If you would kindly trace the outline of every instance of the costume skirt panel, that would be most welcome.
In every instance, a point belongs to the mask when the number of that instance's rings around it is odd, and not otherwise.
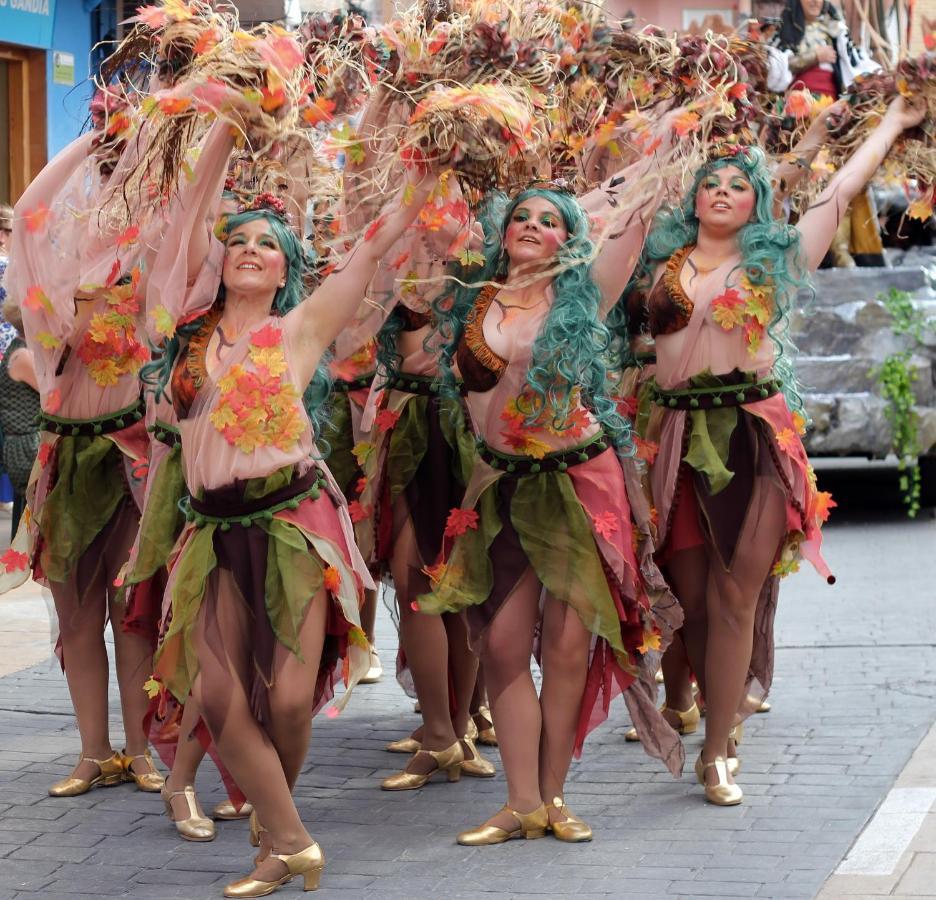
[[[432,379],[406,375],[408,391],[401,388],[388,390],[375,419],[376,434],[364,461],[365,483],[363,499],[367,504],[365,518],[359,520],[355,530],[371,532],[360,537],[363,543],[372,547],[376,566],[385,573],[389,572],[391,557],[399,553],[399,538],[405,527],[411,527],[414,539],[406,559],[395,567],[393,580],[398,602],[411,602],[416,594],[429,588],[424,569],[439,557],[449,512],[460,506],[475,454],[474,440],[467,427],[459,398],[442,398],[430,389]],[[397,680],[408,695],[416,696],[404,650],[400,646],[397,657]],[[352,505],[352,519],[360,508]]]
[[[622,465],[614,450],[602,443],[600,434],[586,445],[536,459],[481,450],[461,508],[449,517],[441,560],[428,569],[433,591],[419,598],[420,609],[433,613],[467,610],[473,641],[483,641],[486,631],[529,566],[533,570],[547,592],[573,609],[592,636],[585,691],[580,706],[575,753],[580,754],[586,735],[606,717],[612,697],[624,690],[631,715],[649,753],[661,759],[674,774],[680,772],[685,756],[677,735],[656,710],[654,677],[661,653],[681,623],[681,611],[655,567],[649,535],[649,509],[643,503],[640,526],[634,522]],[[634,470],[627,481],[640,494]]]
[[[785,509],[786,529],[777,546],[774,564],[763,584],[744,586],[759,597],[755,618],[754,646],[747,692],[740,714],[753,713],[770,689],[774,662],[773,627],[780,578],[798,570],[803,558],[831,583],[835,581],[821,554],[821,528],[834,504],[829,493],[817,491],[816,480],[801,441],[802,422],[790,412],[780,392],[763,400],[720,409],[657,409],[651,418],[649,433],[660,445],[651,475],[660,531],[660,564],[669,562],[678,551],[705,545],[715,564],[730,575],[737,559],[742,558],[760,514],[768,503],[780,501]]]
[[[339,662],[347,690],[335,705],[336,714],[347,702],[351,690],[369,666],[369,644],[360,626],[360,611],[367,572],[358,571],[358,557],[348,545],[340,518],[343,499],[332,494],[324,468],[318,463],[301,474],[289,465],[266,477],[242,480],[191,499],[186,525],[171,556],[163,622],[164,635],[154,662],[156,684],[184,704],[200,667],[195,647],[195,629],[202,617],[209,650],[222,660],[232,657],[216,640],[230,594],[251,621],[247,662],[237,673],[257,720],[263,722],[269,715],[268,689],[275,683],[278,646],[298,655],[300,630],[312,599],[324,585],[329,597],[326,638],[315,693],[314,708],[317,712],[332,696]],[[224,717],[230,697],[210,697],[209,701],[223,708],[212,711],[214,721]]]

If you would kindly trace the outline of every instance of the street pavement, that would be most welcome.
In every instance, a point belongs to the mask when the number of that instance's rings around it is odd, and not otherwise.
[[[485,848],[458,847],[453,838],[458,831],[481,822],[506,799],[503,778],[430,784],[419,792],[381,793],[379,781],[405,763],[405,757],[385,753],[382,746],[417,725],[412,705],[391,677],[357,690],[348,709],[336,719],[316,718],[309,757],[296,793],[300,812],[328,858],[318,898],[334,898],[601,897],[811,897],[936,896],[936,826],[936,816],[929,814],[936,784],[936,731],[924,741],[936,717],[936,519],[907,521],[897,507],[842,512],[826,528],[826,555],[839,581],[831,588],[806,567],[781,587],[772,713],[751,717],[741,749],[744,805],[732,809],[707,806],[691,772],[702,733],[687,738],[687,773],[676,781],[622,736],[630,723],[620,700],[573,765],[566,796],[571,808],[595,827],[593,842],[570,846],[549,838]],[[51,799],[45,789],[73,766],[79,746],[63,677],[48,658],[48,634],[44,603],[36,590],[0,600],[2,663],[0,702],[0,900],[53,900],[66,897],[217,898],[224,883],[249,871],[251,855],[245,822],[220,823],[216,842],[196,845],[177,838],[157,796],[136,792],[132,785],[100,789],[75,799]],[[876,832],[893,835],[895,822],[906,830],[918,822],[903,845],[894,839],[894,870],[886,876],[862,876],[862,835],[881,864]],[[223,797],[216,771],[207,760],[196,785],[207,809]],[[390,616],[381,610],[377,641],[385,664],[392,662],[397,644]],[[114,747],[119,747],[120,719],[113,716]],[[276,895],[298,897],[298,881]]]

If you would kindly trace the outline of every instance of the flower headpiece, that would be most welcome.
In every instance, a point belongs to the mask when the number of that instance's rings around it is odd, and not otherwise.
[[[281,198],[268,191],[265,191],[255,196],[249,204],[244,207],[243,211],[267,211],[272,213],[288,225],[288,217],[285,203]]]

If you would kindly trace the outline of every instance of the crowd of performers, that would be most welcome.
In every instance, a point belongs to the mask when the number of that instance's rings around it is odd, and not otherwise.
[[[790,363],[789,322],[849,207],[892,151],[926,191],[933,103],[909,76],[866,96],[849,126],[841,104],[817,107],[793,153],[764,153],[770,106],[753,102],[769,55],[757,39],[630,34],[586,6],[472,3],[414,8],[376,34],[350,16],[313,16],[298,34],[267,26],[248,33],[211,7],[169,0],[141,10],[136,26],[105,65],[89,129],[41,172],[16,205],[7,291],[21,314],[41,396],[43,431],[21,528],[1,562],[3,589],[31,575],[53,592],[59,648],[82,743],[75,771],[48,789],[57,798],[127,781],[162,795],[168,817],[185,840],[211,841],[216,827],[195,796],[195,774],[205,751],[213,753],[230,795],[215,817],[249,816],[256,866],[224,896],[262,897],[297,875],[315,890],[326,861],[292,800],[318,710],[338,715],[358,682],[380,677],[373,635],[377,583],[391,584],[399,636],[398,680],[418,700],[422,726],[387,749],[411,758],[376,790],[419,790],[433,777],[494,776],[477,743],[499,745],[507,792],[505,807],[456,839],[471,846],[524,837],[586,842],[593,833],[564,800],[569,764],[620,692],[644,748],[677,777],[685,764],[680,734],[694,732],[704,702],[706,739],[694,767],[704,797],[716,806],[741,803],[741,723],[764,703],[773,673],[772,627],[780,579],[806,560],[831,582],[819,545],[832,498],[818,489],[801,442],[806,423]],[[108,735],[106,621],[112,624],[126,744],[116,752]],[[817,153],[843,146],[835,173],[810,166]],[[667,705],[654,702],[661,655]],[[148,750],[152,743],[170,770],[164,779]]]

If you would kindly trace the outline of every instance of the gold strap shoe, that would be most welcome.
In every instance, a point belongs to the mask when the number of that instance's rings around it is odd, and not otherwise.
[[[552,802],[553,807],[566,817],[564,822],[551,822],[548,828],[558,840],[572,843],[591,841],[593,836],[592,828],[572,814],[565,805],[562,797],[555,797]]]
[[[115,752],[111,757],[101,760],[80,756],[76,768],[84,761],[95,764],[99,770],[99,774],[89,780],[77,777],[73,774],[53,784],[48,790],[49,795],[55,797],[70,797],[82,795],[95,786],[112,786],[122,783],[124,777],[121,753]]]
[[[325,866],[325,857],[319,845],[315,841],[308,847],[292,855],[270,854],[287,866],[287,874],[275,881],[268,882],[248,877],[228,884],[224,889],[223,896],[229,898],[255,898],[267,896],[293,878],[301,875],[304,880],[303,891],[315,891],[319,886],[320,878]]]
[[[537,839],[545,836],[549,820],[545,805],[542,805],[528,814],[521,814],[505,805],[502,810],[509,812],[518,822],[518,827],[510,831],[491,825],[485,825],[460,833],[457,837],[457,844],[468,846],[482,846],[499,844],[516,838]]]
[[[666,711],[677,714],[679,720],[679,724],[674,726],[674,730],[681,735],[689,735],[696,732],[701,719],[701,714],[697,703],[694,702],[690,708],[684,711],[670,709],[665,703],[660,709],[661,714]],[[625,740],[631,742],[638,742],[640,739],[635,728],[631,728],[625,734]]]
[[[493,722],[492,715],[489,708],[485,706],[479,706],[476,716],[483,718],[488,725],[478,728],[478,732],[477,743],[488,746],[498,746],[498,740]]]
[[[464,742],[468,749],[471,755],[466,757],[461,764],[461,769],[463,774],[471,777],[486,778],[493,777],[496,773],[496,769],[493,763],[492,763],[481,755],[472,739],[466,736]]]
[[[122,751],[120,755],[124,771],[123,780],[127,782],[134,781],[138,790],[145,792],[160,792],[165,784],[165,780],[161,773],[157,770],[152,758],[150,750],[146,749],[143,754],[131,756],[125,755]],[[132,767],[135,760],[144,760],[150,768],[148,772],[138,774]]]
[[[701,753],[695,765],[695,773],[700,784],[704,786],[706,800],[714,805],[725,806],[739,805],[743,799],[743,791],[738,785],[728,781],[729,772],[726,759],[720,756],[716,757],[712,762],[703,763]],[[705,773],[708,769],[714,769],[717,777],[717,783],[713,785],[706,784]]]
[[[449,782],[456,782],[460,779],[462,772],[461,765],[464,759],[464,755],[460,740],[442,751],[421,750],[418,752],[430,754],[437,767],[426,774],[412,773],[404,771],[388,777],[381,784],[382,790],[395,791],[411,790],[421,788],[436,774],[444,771],[447,775]]]
[[[253,811],[252,803],[245,800],[239,810],[229,798],[218,803],[214,808],[212,812],[212,818],[220,820],[236,820],[248,818]]]
[[[216,833],[214,822],[198,812],[196,793],[193,785],[186,785],[182,791],[169,792],[164,786],[161,792],[167,815],[174,825],[180,836],[187,840],[197,842],[205,842],[214,840]],[[188,816],[184,819],[175,819],[172,807],[172,799],[180,796],[184,797],[188,807]]]
[[[412,755],[418,752],[421,748],[421,743],[412,737],[406,738],[388,743],[385,748],[387,752],[398,753],[404,753],[408,755]]]
[[[744,727],[743,723],[739,723],[733,727],[729,733],[729,740],[733,741],[735,746],[735,754],[742,741],[744,732]],[[736,756],[728,756],[726,760],[728,771],[733,778],[741,771],[741,762],[740,757]]]

